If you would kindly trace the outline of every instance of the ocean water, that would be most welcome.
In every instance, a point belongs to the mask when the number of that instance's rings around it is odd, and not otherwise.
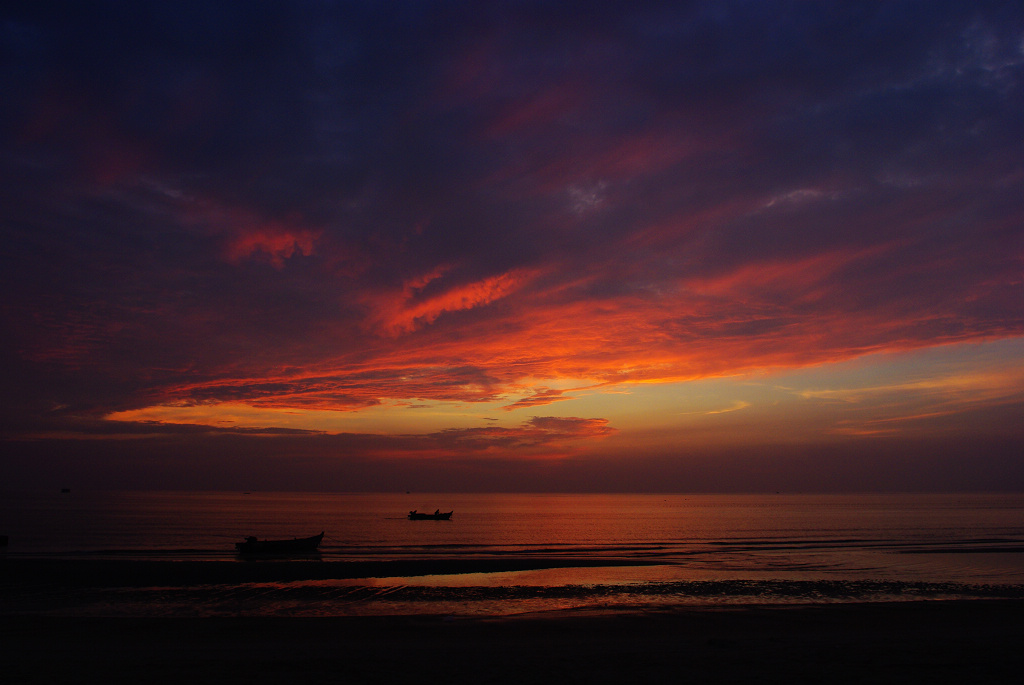
[[[685,604],[777,603],[1024,596],[1024,494],[900,495],[689,495],[391,494],[168,492],[6,493],[0,503],[0,534],[10,538],[0,555],[6,569],[20,560],[66,564],[72,574],[89,562],[129,564],[178,563],[170,568],[252,569],[252,564],[303,564],[285,580],[191,580],[157,586],[92,583],[88,589],[54,587],[52,582],[7,584],[5,591],[9,611],[54,613],[311,615],[414,614],[475,615],[590,608],[651,607]],[[308,536],[325,531],[320,553],[309,558],[254,561],[236,557],[233,544],[248,535],[271,539]],[[340,571],[354,565],[336,562],[380,562],[398,575],[354,578]],[[455,511],[451,521],[408,521],[408,510],[431,511]],[[407,571],[418,564],[433,571],[426,576]]]

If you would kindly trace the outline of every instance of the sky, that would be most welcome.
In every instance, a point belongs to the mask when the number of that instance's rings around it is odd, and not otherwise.
[[[0,477],[11,487],[384,491],[747,492],[1024,490],[1024,7],[1018,2],[771,2],[225,2],[30,2],[0,9],[0,452]]]

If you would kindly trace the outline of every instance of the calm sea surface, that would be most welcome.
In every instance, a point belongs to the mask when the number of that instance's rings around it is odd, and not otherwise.
[[[0,503],[0,533],[11,540],[0,560],[95,560],[187,562],[290,563],[245,561],[235,556],[233,544],[249,534],[264,538],[303,537],[325,531],[324,543],[314,561],[548,560],[556,569],[400,577],[227,584],[205,587],[119,589],[64,597],[45,587],[49,610],[59,610],[66,599],[83,612],[129,613],[358,614],[397,613],[501,614],[554,609],[698,603],[832,601],[980,596],[1020,596],[1024,582],[1024,495],[576,495],[79,492],[6,493]],[[408,521],[408,510],[433,511],[455,511],[451,521]]]

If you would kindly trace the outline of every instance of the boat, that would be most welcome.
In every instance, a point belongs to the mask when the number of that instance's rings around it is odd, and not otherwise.
[[[450,520],[453,513],[453,511],[445,512],[441,512],[437,509],[433,514],[425,513],[421,513],[415,510],[411,510],[408,515],[408,520]]]
[[[259,540],[254,536],[249,536],[244,541],[234,544],[240,554],[287,554],[316,552],[324,536],[324,531],[318,535],[304,538],[296,538],[285,540]]]

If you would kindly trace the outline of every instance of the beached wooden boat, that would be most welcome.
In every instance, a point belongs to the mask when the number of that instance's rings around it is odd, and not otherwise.
[[[443,513],[438,510],[431,514],[418,512],[414,510],[409,512],[408,517],[411,520],[450,520],[453,513],[453,511],[445,512]]]
[[[287,554],[316,552],[324,536],[324,531],[317,535],[305,538],[296,538],[285,540],[259,540],[254,536],[250,536],[235,545],[239,553],[246,554]]]

